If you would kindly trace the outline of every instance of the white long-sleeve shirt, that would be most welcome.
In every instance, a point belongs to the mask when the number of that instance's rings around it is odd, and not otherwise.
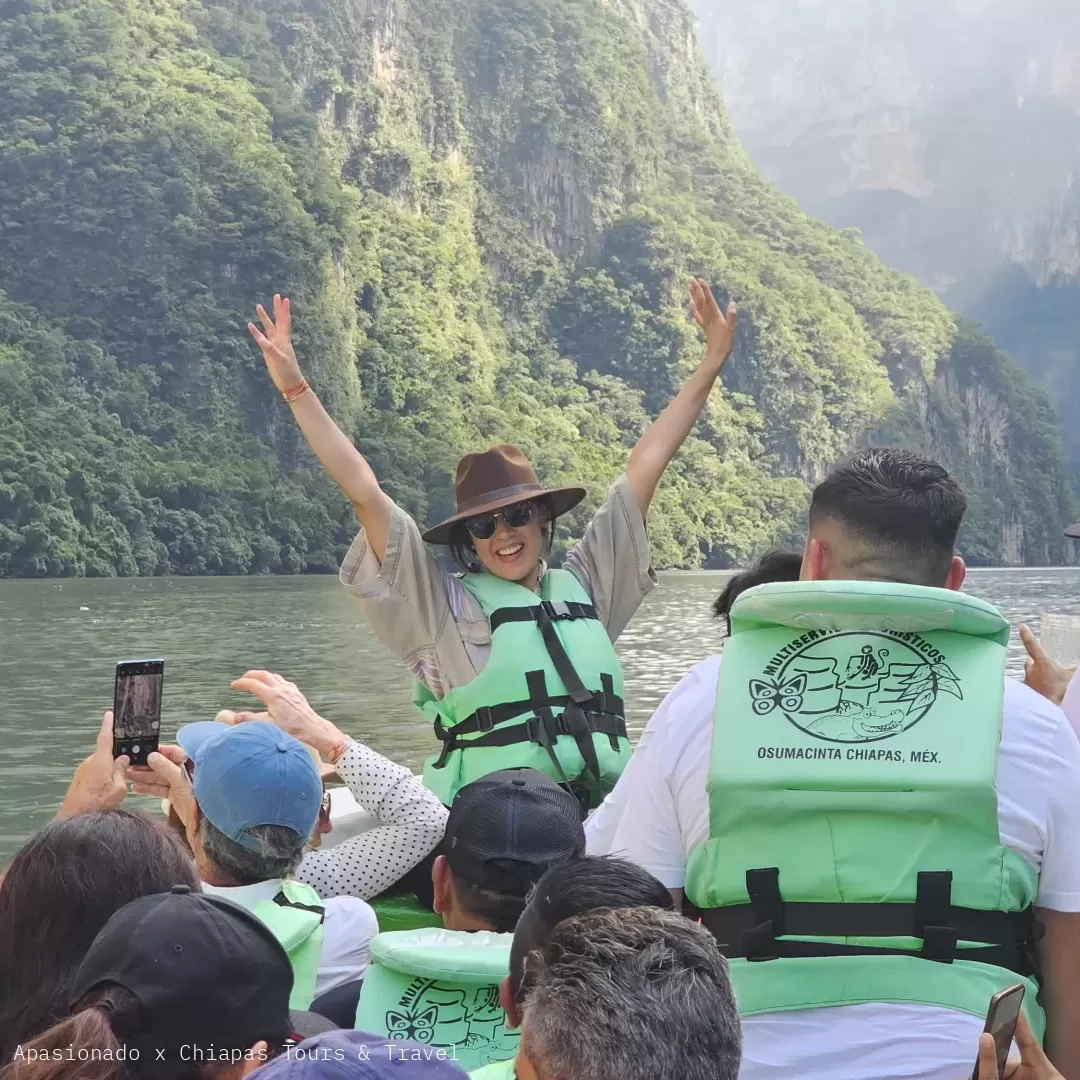
[[[379,895],[433,851],[443,836],[448,812],[435,795],[425,788],[420,777],[361,743],[353,740],[337,763],[337,771],[358,804],[376,820],[372,828],[335,846],[306,853],[295,877],[313,887],[324,900],[345,895],[367,899]]]
[[[1074,729],[1080,737],[1080,668],[1074,674],[1068,686],[1062,702],[1062,709]]]

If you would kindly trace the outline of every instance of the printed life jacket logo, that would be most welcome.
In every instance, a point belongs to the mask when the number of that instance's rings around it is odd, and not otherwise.
[[[767,665],[761,679],[750,679],[749,689],[754,713],[763,717],[779,709],[791,723],[813,737],[835,743],[856,743],[889,739],[911,728],[929,712],[941,692],[963,700],[960,682],[942,654],[918,635],[909,633],[809,631],[781,650]]]
[[[438,1047],[454,1047],[469,1051],[482,1063],[495,1063],[516,1055],[519,1033],[507,1031],[497,984],[474,987],[445,985],[433,979],[417,978],[408,985],[394,1007],[386,1011],[385,1022],[388,1039],[395,1041],[409,1040]]]

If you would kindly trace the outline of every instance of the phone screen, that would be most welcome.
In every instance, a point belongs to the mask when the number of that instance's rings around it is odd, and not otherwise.
[[[1024,996],[1024,985],[1018,984],[995,995],[991,1000],[987,1015],[984,1031],[991,1034],[994,1039],[996,1051],[998,1077],[1003,1076],[1011,1047]],[[976,1078],[978,1070],[976,1066]]]
[[[164,663],[161,659],[123,662],[117,665],[114,699],[114,756],[128,755],[134,764],[145,764],[146,755],[157,748],[160,729]]]

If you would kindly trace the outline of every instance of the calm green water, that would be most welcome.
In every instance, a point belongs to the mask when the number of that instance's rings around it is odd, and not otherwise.
[[[5,700],[0,716],[0,860],[12,854],[28,834],[53,815],[75,764],[91,750],[102,712],[111,705],[114,664],[118,659],[160,655],[166,658],[163,730],[169,736],[182,722],[212,718],[221,707],[244,707],[250,700],[229,690],[229,682],[251,667],[276,670],[298,682],[320,712],[388,756],[415,767],[433,748],[433,735],[410,706],[408,679],[366,630],[355,603],[333,578],[168,579],[0,583],[0,682]],[[618,644],[626,675],[632,728],[638,732],[657,703],[689,667],[716,649],[717,633],[708,609],[727,575],[700,573],[667,573]],[[1080,615],[1080,569],[973,571],[967,589],[997,604],[1012,621],[1035,619],[1043,610]]]

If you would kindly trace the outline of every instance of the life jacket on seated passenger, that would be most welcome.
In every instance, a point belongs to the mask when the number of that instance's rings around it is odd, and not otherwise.
[[[589,808],[597,806],[616,783],[631,753],[625,722],[622,672],[614,647],[585,589],[569,570],[549,570],[544,576],[539,594],[489,573],[465,574],[458,580],[479,603],[491,626],[491,653],[481,672],[469,683],[452,689],[440,700],[419,682],[414,688],[414,702],[432,722],[443,752],[424,763],[424,782],[448,806],[459,788],[492,772],[529,766],[570,787]]]
[[[314,999],[317,975],[321,957],[324,932],[323,925],[325,910],[323,902],[314,889],[303,883],[292,880],[284,880],[279,891],[273,900],[261,900],[251,911],[268,927],[288,954],[294,973],[293,989],[290,998],[290,1009],[307,1010]]]
[[[1026,983],[1025,1009],[1037,1034],[1045,1027],[1037,987],[1032,905],[1039,889],[1037,870],[999,840],[996,777],[1009,623],[991,605],[954,591],[880,582],[800,582],[763,585],[742,594],[731,610],[732,630],[720,664],[708,789],[711,833],[689,856],[685,895],[726,953],[743,1015],[866,1002],[906,1002],[945,1007],[982,1017],[993,994],[1016,982]]]
[[[519,1034],[508,1030],[500,1001],[500,984],[509,971],[509,956],[513,935],[488,932],[471,933],[434,928],[378,934],[371,943],[371,962],[366,974],[356,1014],[356,1029],[383,1035],[390,1041],[407,1040],[446,1050],[445,1060],[453,1060],[465,1071],[516,1057]]]
[[[376,914],[380,933],[444,926],[441,916],[423,905],[414,894],[402,893],[377,897],[370,902]]]

